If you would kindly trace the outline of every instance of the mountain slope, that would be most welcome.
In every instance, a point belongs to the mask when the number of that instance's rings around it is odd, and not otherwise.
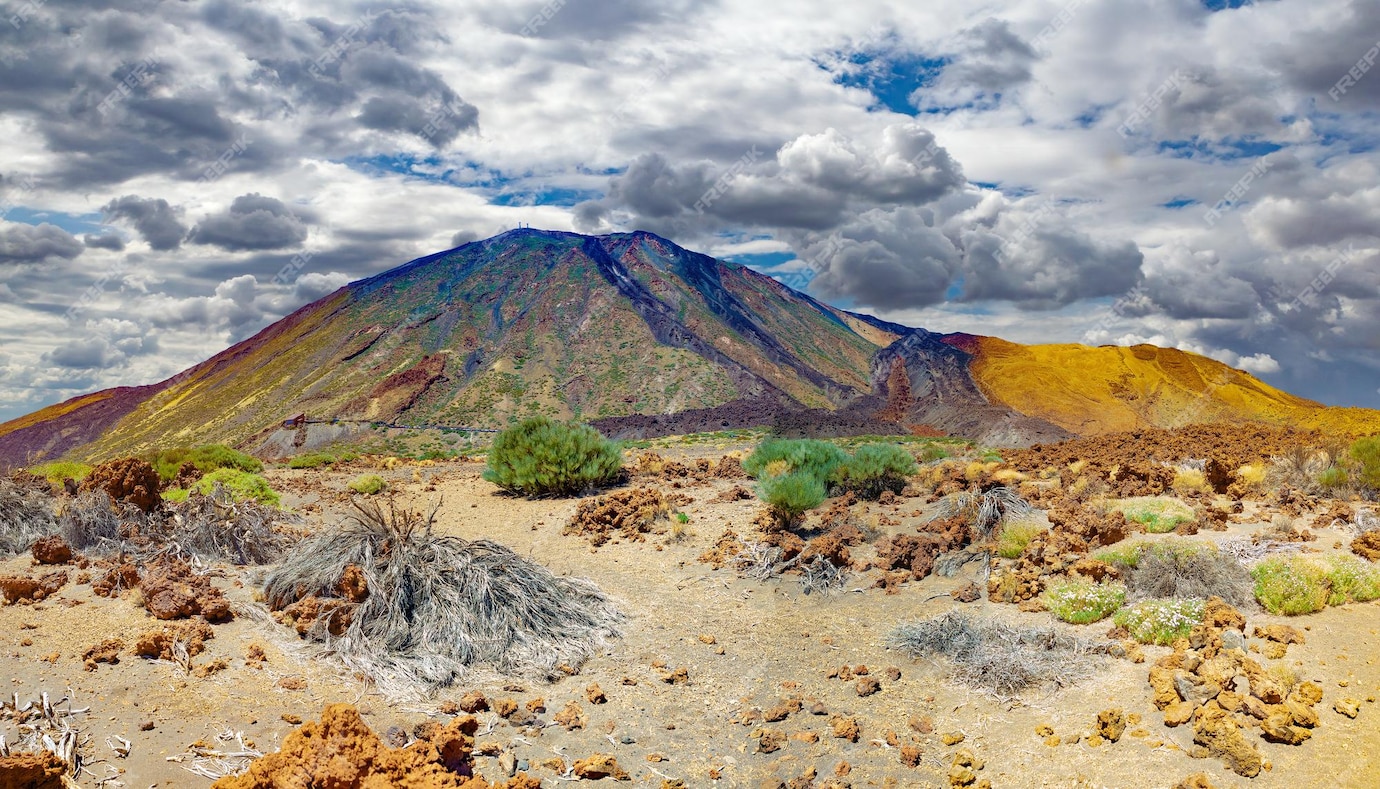
[[[421,259],[345,287],[177,377],[144,392],[145,398],[96,437],[46,442],[49,457],[64,452],[91,458],[215,440],[243,444],[300,411],[317,417],[493,427],[532,413],[580,419],[714,407],[740,399],[831,410],[856,400],[870,389],[868,365],[880,342],[894,340],[894,332],[816,302],[748,269],[684,250],[657,236],[641,233],[592,238],[572,234],[522,230]],[[89,407],[74,406],[27,418],[57,436],[86,418]],[[0,456],[16,459],[0,436]]]
[[[936,334],[833,308],[742,266],[709,258],[645,232],[596,237],[523,229],[420,259],[341,289],[166,382],[85,395],[0,425],[0,469],[64,455],[87,461],[181,445],[224,441],[248,449],[280,444],[283,419],[303,412],[316,419],[368,420],[414,425],[500,427],[534,413],[596,422],[604,431],[624,437],[766,423],[802,435],[933,429],[994,444],[1014,445],[1140,427],[1214,421],[1267,421],[1348,433],[1380,433],[1380,411],[1328,408],[1271,388],[1245,373],[1193,354],[1150,347],[1022,346],[986,336]]]
[[[945,341],[974,355],[971,374],[989,400],[1027,414],[1036,414],[1076,434],[1087,435],[1129,430],[1147,426],[1167,427],[1206,422],[1259,422],[1284,424],[1336,433],[1363,434],[1380,431],[1380,412],[1366,409],[1329,407],[1276,389],[1246,373],[1201,355],[1147,345],[1092,347],[1072,344],[1024,346],[991,337],[952,335]]]

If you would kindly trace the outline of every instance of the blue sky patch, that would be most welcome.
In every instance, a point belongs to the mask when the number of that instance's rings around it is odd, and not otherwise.
[[[1258,158],[1283,149],[1284,145],[1265,140],[1225,138],[1217,141],[1196,137],[1184,140],[1166,140],[1158,143],[1157,150],[1161,153],[1166,153],[1175,158],[1215,161],[1230,161],[1239,159]]]
[[[1223,11],[1242,7],[1255,5],[1255,0],[1200,0],[1202,6],[1210,11],[1215,12]]]
[[[86,233],[101,234],[105,228],[102,222],[102,217],[99,213],[73,214],[55,211],[36,211],[21,207],[14,207],[7,212],[4,217],[7,221],[32,225],[51,224],[74,235]]]
[[[824,63],[821,67],[834,72],[834,82],[847,87],[864,89],[872,94],[877,104],[893,112],[914,117],[920,113],[909,99],[913,93],[934,83],[949,62],[948,58],[934,58],[908,53],[855,52],[841,59],[848,65],[840,69],[831,69]]]
[[[499,194],[490,199],[490,204],[510,207],[549,206],[571,207],[585,201],[601,198],[603,193],[597,191],[555,187],[533,191],[516,191]]]
[[[1197,200],[1191,198],[1181,197],[1160,204],[1161,207],[1172,209],[1177,209],[1197,204]]]

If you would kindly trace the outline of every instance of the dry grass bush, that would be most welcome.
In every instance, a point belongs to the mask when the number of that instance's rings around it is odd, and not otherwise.
[[[298,536],[291,528],[300,520],[295,516],[253,501],[240,501],[229,491],[216,484],[208,495],[192,495],[186,502],[147,514],[127,501],[113,502],[103,491],[88,491],[67,502],[60,515],[59,532],[75,550],[95,555],[128,554],[137,559],[145,559],[157,553],[192,556],[207,562],[224,561],[239,565],[263,565],[278,561]]]
[[[951,662],[953,679],[1003,699],[1012,698],[1030,689],[1044,687],[1066,688],[1093,675],[1099,664],[1099,657],[1107,648],[1068,634],[1057,628],[1015,626],[991,619],[976,618],[962,613],[950,612],[928,620],[901,624],[887,637],[887,645],[915,657],[945,657]]]
[[[22,486],[7,478],[0,478],[0,555],[12,555],[28,551],[35,541],[54,532],[56,527],[53,510],[54,504],[52,496],[33,487]]]
[[[1219,551],[1211,544],[1193,541],[1168,540],[1142,546],[1135,565],[1125,569],[1122,577],[1133,600],[1160,598],[1207,599],[1216,595],[1237,608],[1249,607],[1253,599],[1253,582],[1249,571],[1236,557]]]
[[[64,504],[59,517],[59,532],[74,550],[99,555],[121,552],[130,536],[148,525],[150,519],[148,515],[128,502],[113,502],[104,491],[94,490],[81,493]]]
[[[178,545],[183,551],[208,561],[225,561],[238,565],[262,565],[277,562],[296,540],[298,534],[288,529],[300,519],[274,508],[254,501],[241,501],[217,484],[208,495],[190,497],[186,503],[175,507],[165,521],[159,540]]]
[[[353,597],[365,596],[349,612],[349,622],[338,637],[330,635],[324,621],[305,634],[355,673],[373,678],[387,695],[412,695],[452,684],[474,666],[486,664],[503,673],[545,679],[557,677],[562,666],[578,667],[618,633],[623,616],[597,586],[585,579],[557,577],[547,569],[494,542],[433,534],[435,511],[426,516],[388,506],[387,512],[374,501],[356,502],[354,516],[342,526],[302,542],[266,579],[263,593],[271,609],[280,610],[311,596],[338,600],[347,571],[363,580],[355,580]]]
[[[1005,486],[997,486],[984,490],[970,490],[948,495],[942,499],[936,514],[936,520],[963,516],[972,527],[974,536],[981,541],[992,537],[998,526],[1010,519],[1023,518],[1031,513],[1033,507],[1013,489]]]

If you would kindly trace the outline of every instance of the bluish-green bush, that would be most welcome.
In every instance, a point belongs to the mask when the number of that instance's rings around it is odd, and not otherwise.
[[[618,444],[605,438],[593,427],[554,421],[545,417],[531,417],[497,435],[488,454],[488,463],[482,478],[508,491],[530,496],[575,495],[618,481],[622,473],[622,453]]]
[[[766,476],[758,482],[758,496],[770,506],[777,519],[779,525],[787,527],[807,511],[820,505],[826,497],[827,492],[823,481],[811,474],[803,472],[793,472],[774,476]]]
[[[841,489],[854,492],[864,499],[876,499],[886,490],[900,494],[906,483],[906,478],[918,472],[918,467],[912,454],[896,444],[867,444],[858,447],[853,454],[835,467],[830,480]]]
[[[751,476],[760,480],[767,476],[776,476],[789,473],[803,473],[814,477],[822,483],[830,478],[834,470],[848,458],[847,454],[837,446],[828,442],[810,439],[776,439],[763,442],[743,463],[745,471]]]

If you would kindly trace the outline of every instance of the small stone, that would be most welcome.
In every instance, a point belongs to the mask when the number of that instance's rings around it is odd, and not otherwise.
[[[483,711],[487,711],[489,707],[488,701],[484,694],[478,691],[471,691],[463,696],[458,703],[459,708],[465,712],[471,714]]]
[[[1360,708],[1357,700],[1350,698],[1346,698],[1335,701],[1333,707],[1334,711],[1339,714],[1349,718],[1354,719],[1359,715]]]
[[[782,732],[762,730],[758,738],[759,742],[757,752],[765,754],[772,753],[778,750],[785,744],[786,737]]]
[[[1261,734],[1264,739],[1271,742],[1293,745],[1297,745],[1310,738],[1312,733],[1308,729],[1292,725],[1290,717],[1286,714],[1274,714],[1261,723]]]
[[[597,753],[585,759],[577,760],[572,767],[574,774],[579,778],[586,780],[598,780],[607,777],[611,777],[619,781],[630,780],[629,774],[620,767],[615,757],[611,755]]]
[[[1041,737],[1048,737],[1054,734],[1054,730],[1052,726],[1047,723],[1036,725],[1034,732]]]
[[[1057,735],[1049,735],[1044,740],[1044,744],[1051,747],[1058,747],[1061,743],[1061,738]]]
[[[586,688],[585,693],[587,701],[593,704],[603,704],[607,702],[607,697],[597,683],[593,683]]]
[[[865,676],[856,682],[855,691],[859,697],[867,697],[875,694],[881,690],[881,684],[875,677],[869,676]]]
[[[943,735],[941,739],[946,746],[950,746],[962,743],[965,739],[965,735],[961,732],[951,732]]]

